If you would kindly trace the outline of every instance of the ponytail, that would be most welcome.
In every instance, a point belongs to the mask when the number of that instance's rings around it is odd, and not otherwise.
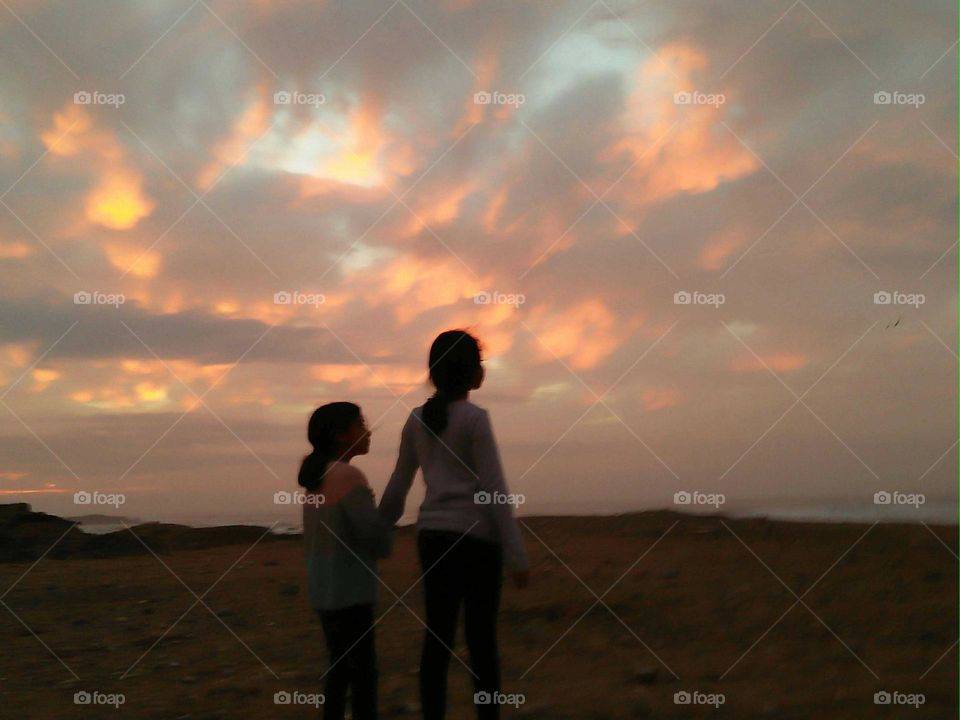
[[[442,395],[438,392],[426,401],[423,407],[422,416],[423,422],[433,435],[438,436],[445,430],[448,422],[448,406],[451,401],[450,397]]]
[[[314,451],[303,458],[298,475],[298,484],[309,492],[317,491],[321,483],[323,472],[328,461],[319,452]]]

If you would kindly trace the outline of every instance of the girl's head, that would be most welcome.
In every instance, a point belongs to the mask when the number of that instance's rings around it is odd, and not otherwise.
[[[348,462],[353,456],[365,454],[369,451],[370,433],[366,426],[360,407],[351,402],[332,402],[315,409],[308,423],[307,437],[313,449],[311,453],[303,458],[297,483],[309,491],[314,491],[319,487],[328,464],[338,460]]]
[[[447,424],[447,406],[451,401],[465,397],[469,391],[480,388],[484,378],[480,342],[466,330],[449,330],[438,335],[431,346],[429,356],[429,369],[430,379],[437,392],[424,404],[423,419],[428,429],[436,435],[442,433]]]

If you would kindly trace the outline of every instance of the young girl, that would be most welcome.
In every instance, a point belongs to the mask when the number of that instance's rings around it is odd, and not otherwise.
[[[297,482],[305,488],[303,519],[309,600],[319,613],[328,648],[330,665],[326,675],[324,717],[328,720],[344,720],[346,692],[350,689],[353,720],[374,720],[377,716],[377,670],[373,626],[373,615],[377,587],[376,558],[387,556],[391,550],[392,530],[377,514],[372,492],[363,473],[348,463],[353,457],[369,452],[370,436],[359,406],[348,402],[335,402],[318,407],[309,420],[307,437],[314,450],[303,459]]]
[[[397,464],[380,503],[380,515],[392,525],[402,516],[407,495],[418,468],[422,468],[427,493],[419,511],[417,542],[424,578],[427,631],[424,636],[420,672],[421,703],[425,720],[441,720],[445,717],[447,672],[460,604],[464,606],[465,635],[470,654],[478,719],[498,718],[500,673],[496,634],[496,619],[500,600],[502,565],[505,561],[518,587],[525,587],[529,578],[528,564],[520,532],[510,504],[504,501],[508,493],[488,412],[468,401],[469,392],[480,387],[484,378],[479,341],[463,329],[443,332],[433,342],[429,355],[430,378],[437,391],[423,406],[413,409],[403,428]]]

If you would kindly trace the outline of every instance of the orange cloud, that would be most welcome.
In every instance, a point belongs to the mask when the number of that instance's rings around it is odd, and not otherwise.
[[[679,404],[682,399],[682,394],[676,388],[664,387],[653,387],[645,389],[641,397],[642,404],[646,410],[653,411],[670,408]]]
[[[90,221],[115,230],[127,230],[135,226],[143,218],[151,213],[155,204],[144,195],[142,188],[142,178],[133,171],[121,167],[105,173],[86,200],[86,215]]]
[[[507,34],[496,32],[494,26],[484,39],[484,48],[480,50],[479,57],[473,64],[476,79],[471,92],[464,101],[463,113],[451,135],[456,138],[466,132],[469,126],[483,121],[488,109],[496,110],[497,106],[486,105],[475,102],[474,95],[478,92],[488,92],[502,90],[494,86],[502,52],[502,39]],[[505,117],[494,115],[500,119]]]
[[[381,107],[379,99],[370,94],[365,94],[349,115],[345,132],[332,138],[340,148],[333,156],[322,162],[317,174],[343,183],[365,186],[374,186],[386,182],[380,163],[380,154],[386,143],[387,139],[380,126]],[[403,153],[394,155],[394,161],[404,166]]]
[[[84,379],[83,384],[65,395],[74,403],[100,409],[115,410],[135,410],[139,411],[168,409],[172,406],[179,406],[189,410],[196,402],[193,393],[201,394],[216,383],[231,367],[231,363],[201,364],[187,360],[172,359],[166,360],[128,358],[91,364],[97,371]]]
[[[345,384],[350,391],[364,390],[382,388],[386,385],[397,394],[401,394],[425,381],[426,374],[424,370],[401,366],[381,364],[368,365],[358,364],[320,364],[311,366],[310,372],[312,377],[325,384]]]
[[[400,323],[404,325],[428,310],[473,300],[473,296],[484,288],[483,281],[473,276],[467,268],[455,257],[443,258],[430,258],[407,255],[400,256],[378,269],[364,268],[351,272],[345,281],[348,292],[363,298],[373,307],[389,306]]]
[[[102,244],[104,250],[110,263],[116,268],[124,272],[128,272],[135,277],[146,278],[154,277],[158,272],[160,267],[161,257],[157,251],[151,248],[144,251],[121,242],[108,240]]]
[[[725,116],[727,104],[676,104],[674,93],[697,90],[696,77],[707,65],[706,57],[697,49],[682,43],[671,43],[658,49],[657,56],[643,63],[635,77],[634,90],[627,102],[622,135],[600,158],[608,162],[626,154],[638,162],[631,174],[641,179],[631,184],[627,178],[613,191],[635,201],[654,202],[682,193],[702,193],[713,189],[722,182],[749,174],[759,168],[759,162],[720,122]],[[701,92],[720,93],[702,87]],[[674,72],[663,66],[666,62]],[[663,137],[662,143],[653,147]]]
[[[227,134],[212,149],[213,159],[203,167],[199,173],[196,184],[203,190],[209,189],[227,169],[242,162],[249,151],[251,146],[267,129],[271,113],[265,93],[267,89],[261,88],[259,98],[246,109]]]
[[[448,184],[437,188],[432,192],[418,194],[418,202],[412,213],[408,213],[410,219],[406,229],[405,236],[410,237],[418,233],[425,224],[433,228],[448,224],[458,217],[463,201],[479,188],[479,182],[475,180],[467,180],[452,186]]]
[[[734,372],[743,372],[766,371],[768,367],[778,373],[784,373],[794,371],[805,367],[809,361],[808,357],[800,354],[774,353],[775,354],[762,355],[758,358],[751,354],[741,356],[732,363],[731,368]]]
[[[135,384],[134,389],[137,400],[143,404],[163,403],[167,400],[168,387],[147,381]]]
[[[58,370],[46,368],[36,368],[30,373],[34,383],[31,388],[31,392],[43,392],[51,384],[60,378],[62,374]]]
[[[33,254],[34,248],[28,244],[22,241],[0,241],[0,259],[21,259]]]
[[[738,229],[733,231],[729,231],[714,239],[708,241],[701,251],[699,257],[700,267],[710,271],[717,271],[729,267],[731,255],[745,244],[745,239],[741,231]]]
[[[73,492],[73,490],[60,488],[59,489],[49,484],[43,488],[7,489],[0,490],[0,495],[5,496],[40,494],[60,494]]]
[[[81,105],[69,104],[63,111],[55,113],[52,122],[54,126],[38,135],[51,155],[62,157],[81,156],[86,166],[92,168],[97,181],[85,200],[86,217],[90,222],[115,230],[127,230],[133,228],[154,210],[155,203],[143,192],[143,176],[127,162],[123,148],[109,131],[96,127],[91,116]]]
[[[613,352],[641,323],[641,319],[626,320],[618,318],[608,309],[599,298],[588,298],[559,312],[554,312],[551,306],[538,306],[532,309],[528,323],[537,337],[534,341],[533,347],[540,361],[551,361],[558,357],[566,361],[574,369],[589,369],[597,366]]]

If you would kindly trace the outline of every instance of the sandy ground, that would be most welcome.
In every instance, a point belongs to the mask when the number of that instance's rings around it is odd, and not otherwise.
[[[550,719],[661,718],[948,718],[957,716],[957,528],[916,525],[831,525],[728,520],[652,513],[604,518],[536,518],[524,520],[534,579],[526,592],[506,587],[499,627],[505,692],[522,694],[525,702],[503,716]],[[319,716],[314,707],[274,704],[275,692],[319,693],[326,662],[320,625],[307,606],[300,539],[267,539],[251,548],[249,542],[213,548],[95,559],[59,559],[52,553],[38,562],[0,562],[0,591],[12,586],[0,608],[0,718],[303,718]],[[382,579],[403,601],[382,587],[377,638],[381,669],[381,708],[384,717],[418,718],[416,675],[422,633],[422,597],[411,529],[400,533],[394,557],[382,564]],[[450,719],[472,718],[470,674],[455,659],[451,664]],[[124,695],[122,707],[75,705],[74,694],[83,691]],[[921,706],[876,705],[873,694],[884,691],[924,695]],[[724,701],[720,707],[675,704],[675,695],[686,691],[699,700]]]

